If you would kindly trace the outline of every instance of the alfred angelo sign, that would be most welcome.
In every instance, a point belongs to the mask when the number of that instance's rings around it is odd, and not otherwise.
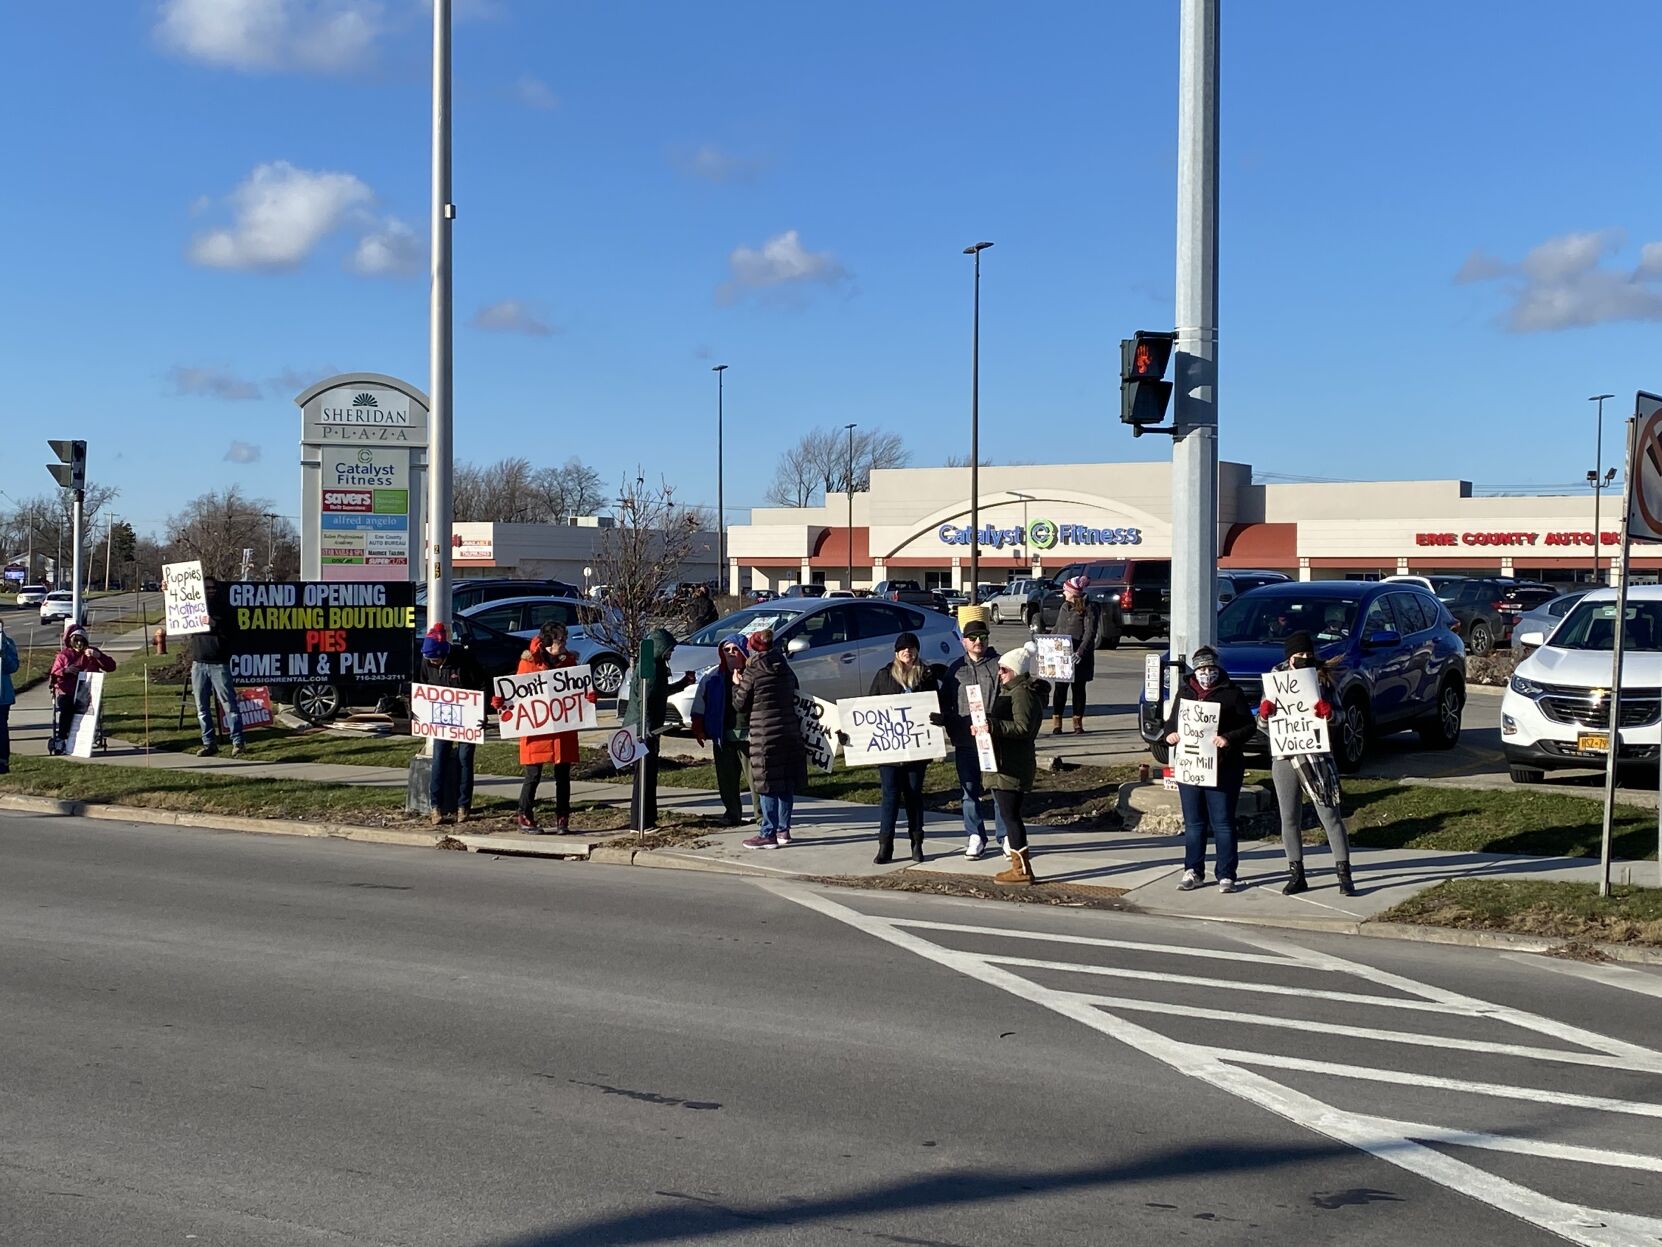
[[[1142,529],[1133,527],[1096,527],[1071,523],[1060,524],[1047,519],[1036,519],[1025,524],[1006,527],[983,525],[979,532],[979,546],[997,549],[1024,546],[1041,551],[1061,547],[1132,546],[1142,544]],[[949,523],[938,527],[937,536],[942,544],[970,546],[975,536],[975,529]]]

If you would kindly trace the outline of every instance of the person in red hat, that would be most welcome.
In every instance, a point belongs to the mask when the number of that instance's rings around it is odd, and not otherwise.
[[[1071,578],[1063,584],[1064,601],[1058,612],[1055,632],[1070,639],[1075,660],[1072,682],[1057,681],[1054,686],[1052,705],[1052,734],[1060,734],[1071,688],[1073,703],[1073,732],[1083,734],[1087,687],[1094,674],[1094,658],[1101,617],[1101,608],[1085,598],[1087,579],[1082,575]]]

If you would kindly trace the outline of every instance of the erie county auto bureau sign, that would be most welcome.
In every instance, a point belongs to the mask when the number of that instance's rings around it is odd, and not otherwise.
[[[1142,543],[1142,529],[1133,527],[1098,527],[1072,523],[1057,523],[1048,519],[1037,519],[1022,525],[1000,527],[989,524],[982,525],[979,532],[979,546],[997,549],[1024,546],[1037,550],[1047,550],[1058,547],[1134,546]],[[973,543],[975,529],[949,523],[940,526],[936,534],[942,544],[967,546]]]

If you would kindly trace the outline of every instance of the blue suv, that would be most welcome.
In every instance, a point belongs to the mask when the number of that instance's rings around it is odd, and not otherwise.
[[[1223,667],[1255,708],[1262,698],[1263,674],[1284,659],[1284,637],[1305,630],[1316,640],[1318,658],[1327,665],[1337,690],[1334,754],[1341,771],[1357,771],[1371,739],[1412,727],[1429,748],[1449,749],[1457,744],[1466,697],[1465,649],[1448,610],[1436,597],[1412,584],[1398,582],[1325,581],[1280,583],[1251,590],[1232,600],[1219,614],[1217,648]],[[1167,750],[1161,729],[1174,666],[1164,663],[1158,701],[1149,699],[1154,677],[1146,681],[1139,707],[1139,729],[1157,761],[1165,763]],[[1259,733],[1253,748],[1265,749],[1265,737]]]

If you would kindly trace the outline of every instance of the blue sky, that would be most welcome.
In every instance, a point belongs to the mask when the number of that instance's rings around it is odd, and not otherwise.
[[[638,463],[675,481],[684,500],[714,502],[714,363],[727,362],[729,519],[760,499],[778,452],[810,426],[854,421],[902,431],[919,465],[967,450],[970,264],[961,247],[983,239],[982,447],[996,461],[1163,459],[1165,439],[1132,440],[1117,422],[1117,339],[1172,324],[1177,3],[846,3],[839,6],[459,0],[455,39],[456,397],[458,456],[588,460],[612,483]],[[1224,5],[1220,405],[1223,455],[1272,472],[1346,480],[1461,475],[1485,487],[1570,484],[1592,466],[1592,393],[1613,391],[1619,417],[1636,387],[1662,388],[1655,341],[1662,310],[1658,71],[1662,5],[1608,2],[1575,19],[1559,3],[1346,5],[1282,0]],[[148,531],[197,492],[235,482],[297,514],[297,389],[331,369],[384,371],[426,386],[429,21],[423,0],[95,0],[91,5],[14,5],[0,102],[11,121],[0,332],[8,368],[8,495],[44,492],[47,436],[86,436],[94,477],[121,487],[117,511]]]

